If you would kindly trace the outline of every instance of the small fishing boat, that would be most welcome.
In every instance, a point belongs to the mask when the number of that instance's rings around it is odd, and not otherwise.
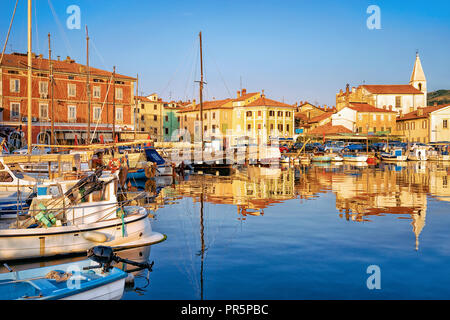
[[[362,162],[366,162],[368,158],[368,155],[355,153],[349,153],[347,154],[343,154],[343,158],[344,162],[357,162],[361,163]]]
[[[435,143],[430,143],[431,149],[430,147],[429,153],[428,160],[435,161],[440,161],[449,162],[450,160],[450,142],[437,142]]]
[[[138,206],[126,206],[127,202],[117,202],[117,174],[97,177],[101,174],[101,169],[93,175],[88,176],[80,180],[46,182],[38,186],[37,196],[33,198],[30,208],[23,219],[18,216],[14,219],[0,219],[0,260],[11,260],[79,253],[86,250],[94,245],[100,243],[117,248],[124,248],[160,242],[164,240],[165,236],[152,230],[146,209]]]
[[[147,269],[152,272],[153,263],[143,262],[138,262],[122,258],[115,254],[111,247],[103,246],[91,247],[87,252],[88,259],[67,263],[47,266],[19,271],[15,271],[6,265],[10,272],[6,273],[0,274],[0,300],[119,300],[123,295],[128,272],[112,266],[113,263],[130,264],[139,268],[137,270]]]
[[[344,158],[338,154],[330,154],[331,158],[331,161],[334,162],[340,162],[344,161]]]
[[[407,155],[407,160],[414,161],[424,161],[428,160],[428,153],[429,147],[427,146],[418,145],[414,145],[408,150]]]
[[[25,270],[0,274],[0,299],[3,300],[109,300],[119,300],[123,295],[127,273],[117,268],[113,268],[107,272],[103,272],[100,268],[92,269],[97,263],[90,260],[83,260],[59,265]],[[85,271],[84,268],[90,268]]]
[[[316,162],[331,162],[332,159],[331,156],[325,155],[314,155],[311,157],[311,161]]]
[[[389,152],[385,152],[380,154],[382,160],[388,162],[400,162],[407,161],[407,157],[404,153],[402,148],[394,148]]]

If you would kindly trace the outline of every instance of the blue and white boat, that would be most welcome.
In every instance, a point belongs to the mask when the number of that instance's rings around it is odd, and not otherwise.
[[[84,260],[52,266],[38,268],[0,274],[0,300],[119,300],[123,295],[127,273],[117,268],[113,268],[107,271],[97,268],[85,270],[83,268],[92,268],[98,265],[96,262],[89,260]]]

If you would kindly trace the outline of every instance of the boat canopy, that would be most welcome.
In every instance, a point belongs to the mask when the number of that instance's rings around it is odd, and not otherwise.
[[[147,160],[156,163],[157,165],[161,165],[165,163],[165,161],[158,152],[154,148],[150,147],[145,147],[145,151],[147,158]]]

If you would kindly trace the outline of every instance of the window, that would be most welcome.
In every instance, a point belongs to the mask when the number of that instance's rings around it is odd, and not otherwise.
[[[39,117],[42,119],[48,119],[48,104],[40,104],[39,107]]]
[[[204,119],[207,119],[207,113],[204,114]]]
[[[12,92],[16,92],[16,93],[20,92],[20,80],[16,79],[11,79],[10,82],[10,91]]]
[[[184,116],[184,121],[187,121],[187,115]]]
[[[286,131],[289,132],[290,127],[288,123],[286,126]]]
[[[216,125],[212,125],[212,133],[216,133]]]
[[[269,111],[269,117],[273,117],[275,114],[275,112],[273,111]]]
[[[121,88],[116,88],[115,92],[116,98],[116,99],[121,100],[123,99],[123,89]]]
[[[257,126],[258,130],[261,130],[261,124],[258,124]]]
[[[199,120],[199,114],[196,114],[196,120]]]
[[[261,111],[258,111],[258,117],[261,117],[262,113]]]
[[[384,121],[384,116],[383,113],[380,117],[381,121]]]
[[[154,134],[157,134],[158,132],[157,128],[154,128]]]
[[[101,118],[101,107],[94,107],[93,110],[93,120],[95,121],[99,121]]]
[[[180,123],[180,116],[177,117],[177,122]]]
[[[94,86],[93,89],[93,97],[96,98],[100,98],[101,95],[100,86]]]
[[[278,131],[281,132],[283,131],[283,125],[282,124],[278,124]]]
[[[169,133],[169,129],[167,128],[165,128],[165,134],[168,135]]]
[[[158,105],[154,104],[154,110],[157,110],[157,106]]]
[[[169,120],[169,118],[167,114],[165,117],[165,121],[168,122]]]
[[[20,103],[11,103],[11,114],[10,112],[11,119],[19,119],[20,115]]]
[[[277,114],[277,116],[282,117],[283,112],[282,111],[278,111]]]
[[[68,84],[68,96],[71,97],[75,97],[76,95],[76,85],[74,84]]]
[[[247,111],[246,114],[247,117],[252,117],[252,111]]]
[[[213,112],[212,115],[212,119],[215,119],[215,112]]]
[[[401,107],[401,96],[396,96],[395,99],[395,106],[397,107]]]
[[[288,112],[285,112],[285,116],[288,117],[290,117],[290,112],[286,111]]]
[[[123,109],[121,108],[116,108],[116,120],[119,121],[123,121]]]
[[[251,131],[251,124],[248,124],[247,126],[247,130],[250,131]]]
[[[42,95],[47,95],[48,93],[48,82],[40,81],[39,84],[39,94]]]
[[[448,120],[443,120],[443,128],[448,128]]]
[[[154,115],[153,119],[155,120],[153,121],[157,121],[157,115]]]
[[[274,124],[270,124],[270,128],[271,132],[273,132],[274,126]]]
[[[76,120],[76,106],[70,105],[68,107],[68,120]]]

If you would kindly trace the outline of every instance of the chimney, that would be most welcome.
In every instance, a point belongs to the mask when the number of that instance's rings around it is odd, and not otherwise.
[[[240,98],[240,91],[237,91],[237,98]]]
[[[350,93],[349,92],[349,84],[346,84],[346,94]]]
[[[43,58],[43,54],[39,54],[38,58],[39,56],[39,59],[41,59]]]
[[[261,97],[264,98],[265,98],[264,89],[261,91]]]
[[[57,61],[60,61],[60,56],[58,55],[57,57]]]
[[[246,93],[246,89],[244,87],[242,90],[242,95],[243,97]]]

